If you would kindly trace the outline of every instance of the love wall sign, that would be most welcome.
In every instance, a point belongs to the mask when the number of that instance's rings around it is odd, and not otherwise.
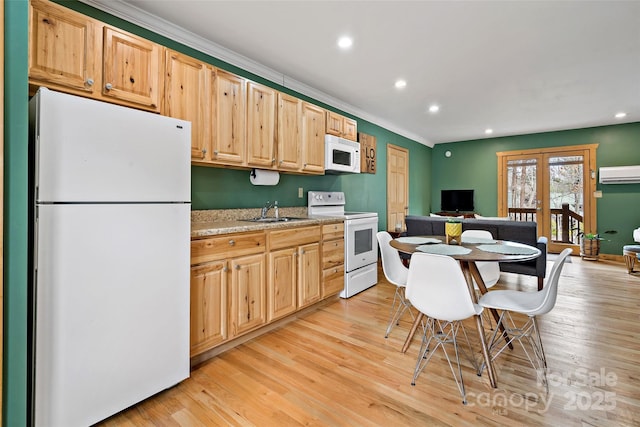
[[[361,152],[361,173],[367,173],[376,174],[376,137],[363,133],[359,133],[358,139],[360,144]]]

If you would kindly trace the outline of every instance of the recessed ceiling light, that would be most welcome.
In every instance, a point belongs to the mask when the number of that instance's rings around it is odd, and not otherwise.
[[[489,135],[493,133],[493,129],[489,128],[486,128],[488,129],[485,129],[485,134]]]
[[[618,119],[626,117],[627,114],[624,112],[620,112],[616,114],[615,113],[615,118],[620,118]]]
[[[407,86],[407,82],[404,80],[397,80],[395,83],[395,87],[399,89],[405,88]]]
[[[347,36],[344,36],[338,39],[338,45],[341,49],[345,49],[345,50],[351,47],[353,43],[353,39],[352,38]]]
[[[440,107],[438,105],[434,104],[429,107],[429,112],[433,113],[437,113],[439,111]]]

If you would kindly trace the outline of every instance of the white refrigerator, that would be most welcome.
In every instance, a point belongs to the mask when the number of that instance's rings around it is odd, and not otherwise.
[[[189,377],[190,127],[189,122],[56,92],[41,88],[30,102],[30,134],[34,149],[32,175],[34,187],[34,255],[32,353],[32,380],[31,405],[34,425],[52,427],[89,426]]]

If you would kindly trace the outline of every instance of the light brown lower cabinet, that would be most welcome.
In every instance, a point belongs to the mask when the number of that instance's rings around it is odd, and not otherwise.
[[[269,322],[292,313],[296,311],[297,307],[296,278],[297,276],[297,248],[286,248],[269,252],[268,271],[268,314],[267,318]]]
[[[259,326],[265,322],[265,260],[266,241],[264,232],[231,234],[191,240],[191,293],[190,297],[191,315],[190,352],[192,357],[202,353],[246,331]]]
[[[229,294],[230,298],[230,339],[263,325],[266,321],[265,292],[265,254],[256,254],[230,260],[231,277]]]
[[[226,342],[300,310],[337,293],[343,288],[344,272],[343,264],[344,260],[343,224],[318,225],[253,232],[228,234],[191,240],[191,357],[197,356]],[[330,238],[323,243],[323,235]]]
[[[320,226],[312,226],[292,229],[274,230],[268,233],[268,243],[270,250],[268,289],[269,319],[274,320],[320,300],[321,296],[320,275],[320,248],[321,230]]]
[[[310,243],[299,247],[298,254],[299,261],[298,266],[298,308],[303,308],[321,300],[321,286],[320,263],[321,256],[319,243]]]
[[[191,295],[190,314],[191,326],[190,335],[192,355],[198,354],[211,348],[227,339],[227,269],[227,260],[215,261],[191,267]]]
[[[344,224],[341,223],[323,225],[322,230],[322,299],[340,292],[344,287]]]

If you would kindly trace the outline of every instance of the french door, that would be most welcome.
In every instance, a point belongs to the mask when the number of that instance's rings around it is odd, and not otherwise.
[[[512,220],[525,221],[533,221],[538,223],[538,235],[548,238],[548,252],[558,253],[568,247],[579,253],[579,238],[581,232],[595,232],[596,224],[595,191],[596,187],[595,174],[596,157],[595,152],[597,144],[516,151],[498,153],[498,212],[500,216],[509,216]]]

